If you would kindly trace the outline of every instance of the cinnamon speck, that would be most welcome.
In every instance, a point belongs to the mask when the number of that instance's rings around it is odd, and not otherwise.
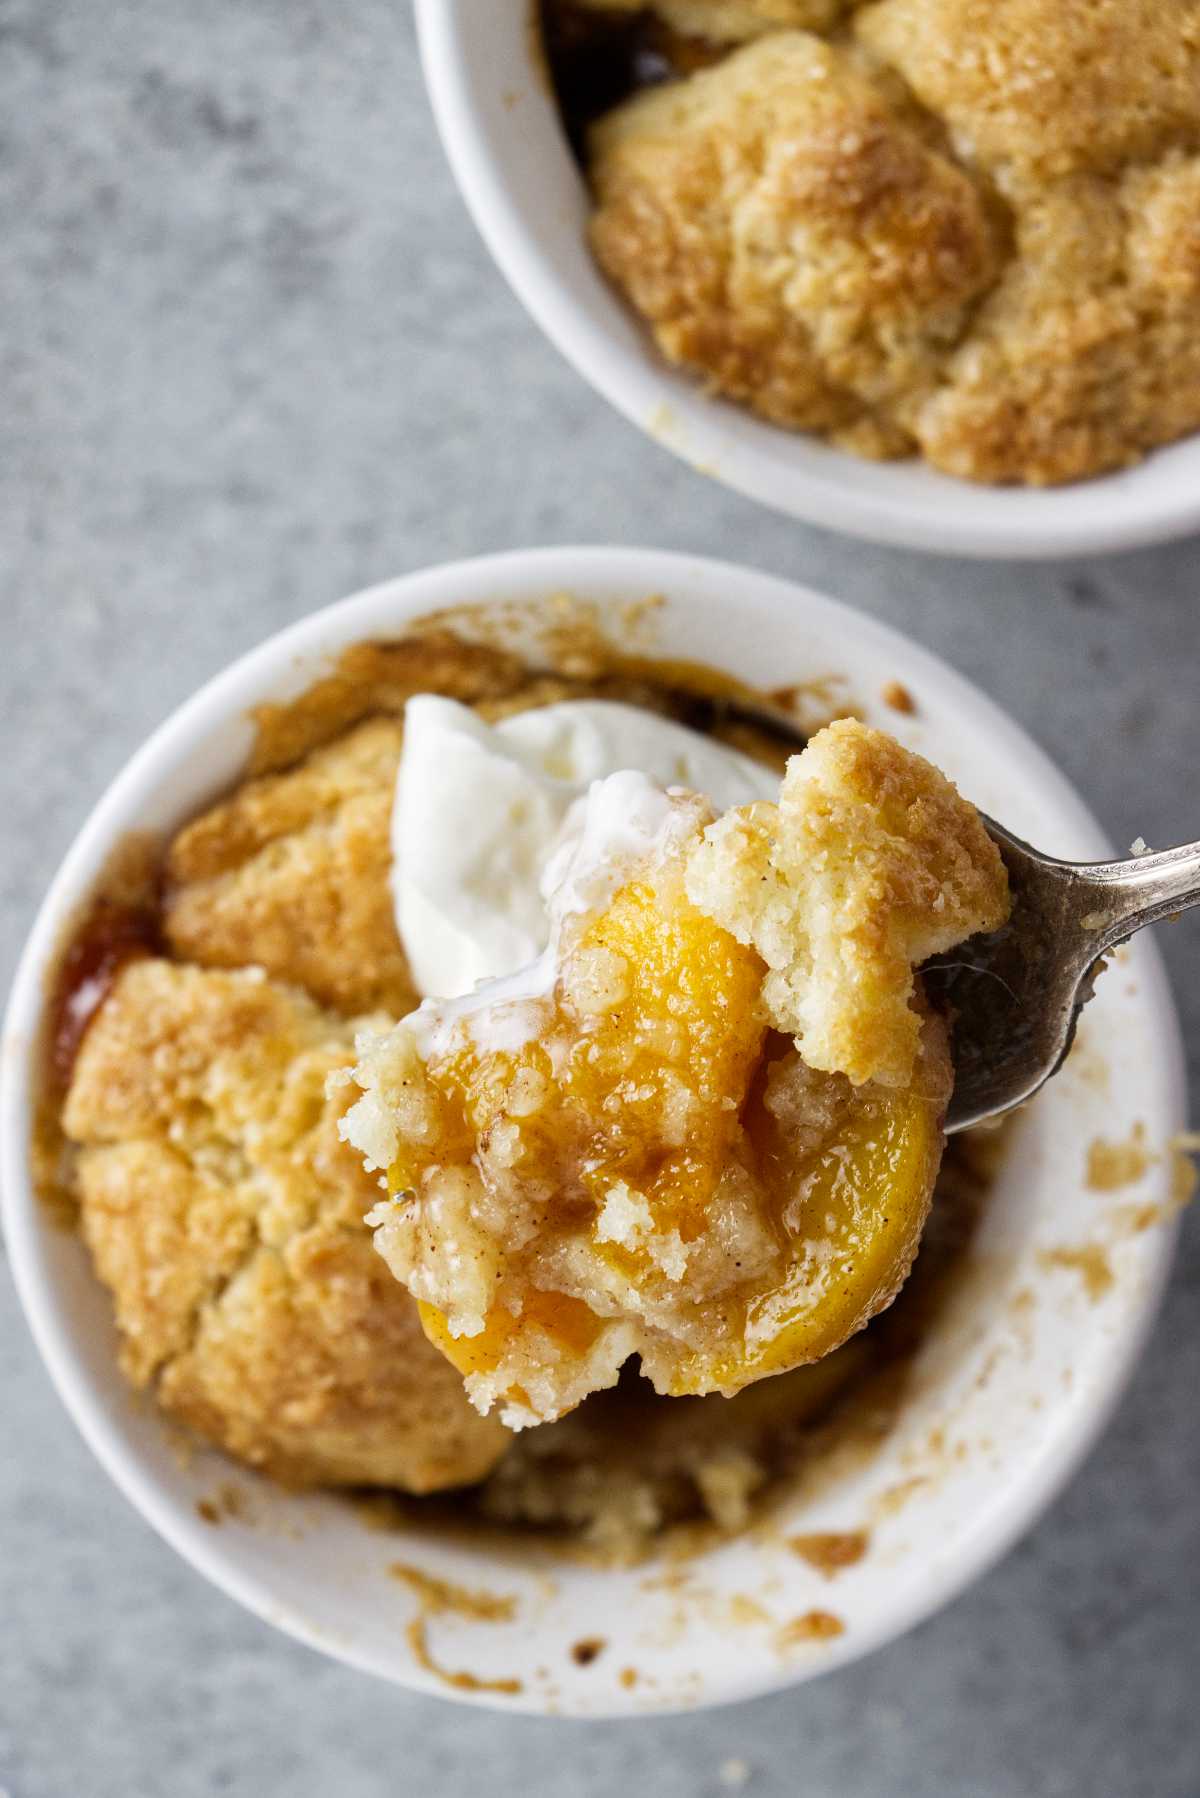
[[[618,1677],[618,1682],[624,1689],[632,1689],[638,1684],[639,1678],[638,1670],[630,1665],[620,1670]]]
[[[814,1609],[795,1617],[781,1627],[776,1638],[777,1648],[784,1649],[803,1642],[829,1640],[834,1639],[844,1633],[845,1625],[839,1617],[829,1611]]]
[[[801,1534],[788,1538],[787,1545],[790,1550],[828,1579],[863,1559],[869,1544],[869,1536],[865,1530],[850,1532],[816,1532]]]
[[[197,1514],[206,1522],[213,1526],[218,1526],[227,1519],[248,1520],[248,1508],[245,1491],[233,1481],[227,1481],[222,1483],[210,1497],[198,1500],[195,1507]]]
[[[570,1648],[571,1657],[575,1664],[582,1667],[590,1665],[601,1655],[606,1646],[605,1639],[597,1637],[580,1639]]]
[[[908,715],[915,713],[917,709],[916,701],[909,689],[898,680],[893,679],[887,682],[881,690],[881,697],[886,705],[897,712]]]

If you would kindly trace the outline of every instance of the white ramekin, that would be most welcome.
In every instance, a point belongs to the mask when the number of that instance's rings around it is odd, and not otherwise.
[[[493,256],[534,319],[577,370],[622,413],[693,467],[778,510],[854,536],[945,554],[1022,558],[1087,555],[1172,539],[1200,528],[1200,434],[1157,452],[1135,468],[1064,487],[1043,490],[977,486],[938,473],[918,462],[872,463],[769,425],[703,391],[660,358],[631,312],[600,275],[584,242],[587,196],[563,136],[531,24],[529,0],[416,0],[422,56],[433,109],[459,187]]]
[[[13,1272],[38,1345],[64,1401],[100,1461],[148,1521],[205,1575],[260,1616],[327,1653],[405,1685],[444,1695],[450,1689],[416,1660],[406,1630],[416,1600],[385,1570],[396,1559],[466,1586],[515,1596],[514,1621],[488,1625],[446,1615],[429,1623],[431,1647],[442,1666],[521,1679],[519,1694],[455,1691],[454,1696],[556,1715],[628,1714],[734,1700],[807,1678],[865,1654],[946,1603],[1011,1544],[1058,1491],[1108,1416],[1147,1330],[1170,1258],[1168,1141],[1183,1123],[1183,1086],[1177,1026],[1153,945],[1139,940],[1100,981],[1074,1060],[1020,1122],[959,1297],[920,1355],[911,1396],[893,1433],[874,1455],[790,1500],[777,1532],[730,1541],[664,1582],[653,1567],[610,1573],[455,1535],[373,1533],[338,1499],[286,1494],[209,1452],[182,1458],[151,1403],[132,1394],[117,1371],[111,1310],[77,1237],[56,1226],[34,1196],[28,1154],[33,1046],[48,970],[70,917],[127,831],[173,827],[236,777],[251,742],[250,707],[304,690],[346,644],[399,632],[409,620],[440,607],[538,601],[565,590],[594,601],[616,631],[627,603],[659,592],[655,650],[715,663],[759,684],[843,674],[845,698],[941,763],[976,801],[1032,841],[1065,856],[1105,855],[1107,846],[1078,797],[1035,745],[981,693],[924,650],[845,607],[786,582],[719,563],[637,550],[561,548],[496,556],[414,574],[354,596],[280,633],[204,687],[154,734],[105,793],[68,854],[36,921],[16,977],[4,1036],[0,1123],[4,1215]],[[1090,1140],[1126,1138],[1138,1122],[1156,1154],[1139,1181],[1113,1194],[1088,1190],[1083,1167]],[[785,1546],[787,1530],[871,1530],[868,1555],[830,1583]],[[783,1626],[815,1609],[836,1614],[845,1633],[785,1647]],[[1092,1298],[1069,1256],[1083,1245],[1099,1245],[1113,1274],[1110,1289]],[[196,1505],[232,1479],[243,1497],[239,1512],[214,1529]],[[918,701],[913,716],[885,709],[878,695],[899,679]],[[603,1641],[603,1651],[584,1667],[569,1652],[582,1636]],[[1164,1222],[1134,1232],[1132,1211],[1161,1203]]]

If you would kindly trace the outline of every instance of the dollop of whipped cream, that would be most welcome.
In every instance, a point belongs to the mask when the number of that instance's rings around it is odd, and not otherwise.
[[[537,1033],[541,1019],[530,1003],[552,997],[560,969],[563,940],[570,926],[603,912],[625,880],[663,860],[713,818],[713,808],[704,798],[677,788],[668,791],[638,770],[624,770],[592,782],[586,793],[572,801],[554,847],[541,872],[540,890],[547,941],[538,954],[516,970],[478,983],[470,992],[445,999],[427,997],[405,1021],[425,1059],[449,1053],[457,1026],[465,1019],[479,1049],[514,1052]]]
[[[596,909],[606,868],[625,866],[645,847],[655,803],[652,790],[679,786],[708,797],[717,810],[777,796],[781,777],[746,756],[658,714],[618,702],[573,699],[524,712],[490,725],[455,700],[420,694],[409,701],[392,819],[395,919],[420,992],[443,1000],[471,993],[476,983],[530,971],[551,939],[548,893],[556,893],[556,907]],[[578,804],[597,780],[608,789],[592,808]]]

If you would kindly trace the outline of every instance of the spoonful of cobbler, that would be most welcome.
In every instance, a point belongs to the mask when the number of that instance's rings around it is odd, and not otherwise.
[[[555,1418],[614,1381],[631,1355],[661,1394],[734,1393],[753,1381],[825,1357],[891,1302],[909,1273],[926,1221],[947,1132],[997,1115],[1026,1099],[1060,1064],[1099,957],[1134,929],[1200,897],[1200,848],[1085,868],[1050,861],[984,819],[930,763],[854,719],[820,730],[788,764],[778,797],[717,813],[708,799],[629,771],[596,781],[572,808],[543,879],[551,939],[536,962],[452,1000],[428,1000],[390,1032],[362,1046],[352,1078],[363,1091],[341,1126],[387,1191],[368,1217],[384,1260],[417,1299],[425,1332],[459,1370],[474,1404],[515,1429]]]
[[[1005,863],[977,813],[935,768],[882,733],[845,719],[820,732],[790,763],[778,798],[716,814],[707,800],[627,772],[597,782],[575,806],[544,878],[551,941],[534,964],[452,1001],[430,1001],[363,1051],[353,1077],[364,1093],[343,1122],[346,1136],[384,1177],[388,1194],[369,1217],[386,1262],[419,1301],[425,1331],[461,1371],[473,1402],[515,1427],[553,1419],[614,1379],[632,1354],[660,1393],[734,1392],[754,1380],[824,1357],[894,1298],[915,1257],[940,1161],[953,1080],[948,1022],[926,1000],[918,967],[1010,916]]]

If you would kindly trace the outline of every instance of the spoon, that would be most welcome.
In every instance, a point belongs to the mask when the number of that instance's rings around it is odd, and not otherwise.
[[[944,1128],[949,1134],[999,1117],[1028,1100],[1060,1068],[1073,1042],[1079,1015],[1108,954],[1144,926],[1163,921],[1200,902],[1200,842],[1111,861],[1075,864],[1045,856],[983,815],[1008,869],[1014,908],[1007,924],[999,931],[970,939],[945,957],[934,958],[921,972],[928,994],[952,1013],[955,1084]]]
[[[1170,918],[1200,901],[1200,843],[1109,861],[1073,864],[1044,855],[980,813],[1007,866],[1013,900],[1011,918],[1000,931],[976,937],[926,964],[920,974],[931,1000],[952,1015],[955,1084],[944,1127],[947,1135],[997,1119],[1030,1099],[1061,1066],[1072,1045],[1080,1012],[1090,997],[1105,957],[1142,927]],[[766,734],[793,753],[804,748],[807,735],[783,708],[747,695],[704,697],[701,728],[744,723]]]

